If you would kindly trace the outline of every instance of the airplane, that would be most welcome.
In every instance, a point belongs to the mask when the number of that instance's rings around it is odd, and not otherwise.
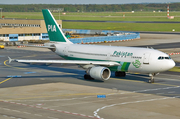
[[[115,76],[122,77],[126,76],[126,72],[135,73],[145,74],[149,74],[150,78],[148,82],[153,84],[154,80],[154,76],[161,72],[169,70],[175,66],[175,62],[171,59],[169,55],[160,51],[154,49],[146,48],[131,47],[117,46],[108,46],[80,44],[74,44],[66,38],[61,29],[54,18],[51,12],[47,9],[43,9],[42,11],[50,41],[49,45],[41,46],[39,47],[44,47],[50,49],[65,60],[34,60],[12,59],[9,56],[9,63],[12,61],[27,63],[51,63],[72,64],[76,64],[86,70],[86,74],[84,75],[84,79],[93,79],[103,81],[105,81],[109,79],[111,75],[111,71],[115,71]]]

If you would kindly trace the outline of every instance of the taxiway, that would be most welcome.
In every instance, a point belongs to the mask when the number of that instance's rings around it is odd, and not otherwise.
[[[13,47],[0,50],[0,119],[30,119],[34,118],[43,119],[58,119],[71,118],[76,119],[95,118],[93,119],[102,118],[107,119],[112,118],[133,119],[152,119],[150,118],[159,119],[179,119],[180,117],[179,111],[180,105],[178,105],[180,102],[180,77],[179,73],[166,72],[162,73],[155,77],[155,84],[146,83],[149,79],[148,75],[134,74],[129,74],[124,78],[116,78],[113,73],[112,76],[107,82],[103,82],[92,80],[84,80],[83,75],[85,74],[84,70],[75,65],[65,65],[55,64],[51,65],[41,64],[32,64],[12,62],[11,64],[8,63],[7,56],[18,59],[62,59],[47,49],[31,48],[22,48],[20,49]],[[168,42],[178,42],[178,37],[174,36],[174,40],[169,41],[167,37],[161,40],[161,37],[154,35],[155,40],[150,38],[146,38],[135,41],[120,42],[117,44],[127,46],[125,44],[136,46],[143,45],[145,42],[150,45],[157,45],[162,42],[168,46]],[[170,52],[175,49],[170,48],[164,48]],[[105,98],[97,98],[101,95],[105,95]],[[175,57],[178,61],[179,54]],[[111,43],[111,45],[118,45],[116,44]],[[102,45],[108,45],[107,43]]]

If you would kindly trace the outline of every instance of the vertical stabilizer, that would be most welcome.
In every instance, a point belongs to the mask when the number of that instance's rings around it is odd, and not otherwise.
[[[73,43],[71,42],[66,38],[61,29],[54,18],[50,11],[47,9],[43,9],[42,12],[43,14],[46,27],[49,37],[50,41],[58,42],[62,42],[67,43],[65,42],[69,43]]]

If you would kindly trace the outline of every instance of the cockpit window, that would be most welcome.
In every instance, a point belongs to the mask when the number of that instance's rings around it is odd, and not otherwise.
[[[158,59],[159,60],[167,59],[171,59],[172,58],[168,57],[159,56]]]
[[[159,58],[158,56],[158,60],[161,60],[162,59],[161,55]]]

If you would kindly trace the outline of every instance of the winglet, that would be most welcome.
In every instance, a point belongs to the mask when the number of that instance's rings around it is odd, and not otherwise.
[[[12,59],[8,56],[9,62],[10,64],[13,60],[14,61],[16,60]]]

